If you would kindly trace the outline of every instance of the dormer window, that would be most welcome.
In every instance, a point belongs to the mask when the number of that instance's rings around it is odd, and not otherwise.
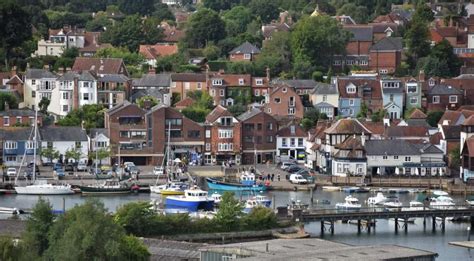
[[[255,84],[261,86],[259,85],[263,85],[263,79],[256,79],[255,82]]]
[[[287,88],[285,86],[282,90],[283,93],[286,93],[287,92]]]
[[[352,85],[346,87],[346,91],[348,94],[352,94],[356,93],[356,87]]]
[[[435,83],[434,79],[429,79],[429,86],[434,86],[435,84]]]
[[[213,85],[222,85],[222,81],[223,83],[222,79],[213,79],[212,82]]]
[[[241,78],[239,80],[239,85],[244,85],[244,80],[245,79]]]

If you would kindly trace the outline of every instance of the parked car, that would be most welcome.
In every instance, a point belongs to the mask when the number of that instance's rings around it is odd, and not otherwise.
[[[276,163],[279,164],[288,163],[292,163],[296,164],[297,163],[296,159],[291,156],[287,155],[281,155],[276,157]]]
[[[80,163],[82,162],[78,163],[77,168],[76,166],[77,170],[78,171],[87,171],[87,165],[84,163]]]
[[[283,162],[285,163],[282,163],[280,167],[282,170],[286,170],[290,167],[296,165],[293,163],[287,162]]]
[[[74,165],[72,164],[66,164],[64,169],[66,173],[67,172],[74,172]]]
[[[7,176],[12,177],[12,176],[16,176],[16,169],[14,168],[8,168],[7,171]]]
[[[295,173],[303,169],[303,168],[297,165],[294,165],[288,168],[287,169],[286,171],[289,173]]]
[[[290,182],[294,184],[306,184],[308,183],[307,179],[305,179],[302,175],[298,174],[294,174],[290,175]]]
[[[63,169],[61,168],[59,168],[55,170],[54,173],[59,177],[64,177],[65,175],[65,173]]]
[[[61,169],[62,171],[62,167],[63,167],[61,163],[54,163],[53,167],[53,171],[58,170],[56,169]]]
[[[102,165],[101,164],[100,169],[102,172],[106,172],[113,169],[112,168],[110,165]]]
[[[135,175],[140,174],[140,169],[139,171],[138,167],[134,166],[128,166],[127,169],[128,173],[132,174],[130,175]]]
[[[153,174],[156,175],[164,175],[164,168],[160,166],[155,166],[153,169]]]

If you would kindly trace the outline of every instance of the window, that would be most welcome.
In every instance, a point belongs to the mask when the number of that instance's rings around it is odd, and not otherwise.
[[[22,122],[22,118],[23,117],[19,116],[17,117],[16,118],[16,124],[21,124]]]
[[[349,171],[349,169],[350,165],[348,164],[343,164],[343,171],[344,173],[348,173]]]
[[[197,85],[197,89],[200,90],[202,89],[202,83],[198,82]]]
[[[365,66],[369,65],[368,64],[368,61],[366,60],[361,60],[360,63],[360,65]]]
[[[267,130],[273,130],[273,124],[271,123],[267,123]]]
[[[90,84],[90,82],[83,82],[83,87],[86,88],[92,87]]]
[[[33,98],[37,97],[36,96],[36,91],[32,91],[31,96]]]
[[[257,130],[260,131],[262,130],[262,125],[263,124],[259,123],[257,125]]]
[[[89,93],[83,93],[83,100],[89,100]]]
[[[187,90],[191,89],[190,88],[190,82],[185,82],[184,84],[184,88]]]
[[[182,119],[176,118],[169,118],[171,119],[166,119],[165,121],[165,125],[168,126],[171,124],[173,126],[181,126],[182,124]]]
[[[337,171],[338,173],[342,173],[343,172],[342,165],[341,163],[337,163]]]
[[[458,101],[458,97],[456,95],[453,95],[449,96],[449,102],[452,103],[457,103]]]
[[[172,130],[168,133],[170,134],[170,138],[181,138],[182,136],[181,130]]]
[[[69,99],[69,93],[67,92],[62,92],[62,99],[67,100]]]
[[[31,80],[31,84],[34,85],[36,85],[36,80],[32,79],[34,80]]]
[[[76,149],[81,148],[82,148],[82,145],[80,141],[76,141],[75,143],[75,147]]]
[[[7,162],[16,162],[17,161],[17,157],[15,156],[7,156],[6,159]]]
[[[434,86],[435,84],[435,83],[434,79],[429,79],[429,86]]]
[[[417,104],[418,102],[418,98],[416,97],[410,97],[410,104]]]
[[[221,90],[220,88],[219,93],[222,98],[225,94],[224,90],[222,89]]]
[[[388,156],[384,155],[383,158],[384,160],[388,159]]]
[[[352,94],[356,93],[356,87],[352,85],[351,86],[347,86],[346,91],[347,93]]]
[[[218,137],[222,139],[223,138],[233,138],[233,130],[219,130],[218,133]]]
[[[9,118],[10,117],[6,116],[3,118],[3,125],[5,126],[9,126],[10,122],[9,124]]]
[[[282,138],[282,147],[286,147],[287,145],[287,139],[286,138]]]
[[[349,65],[353,65],[354,63],[354,61],[352,60],[346,60],[346,64]]]
[[[255,96],[260,96],[260,90],[255,90]]]
[[[393,157],[396,161],[399,157],[397,156],[393,156]]]
[[[267,143],[272,143],[273,141],[273,136],[267,136],[266,139]]]
[[[390,100],[392,103],[394,99],[394,95],[392,94],[390,94]]]
[[[215,94],[215,89],[211,89],[211,96],[213,96],[214,98]]]
[[[13,141],[6,141],[4,144],[4,148],[7,149],[17,149],[17,142]]]
[[[291,95],[289,102],[289,106],[295,106],[295,98],[292,96]]]
[[[244,54],[244,59],[249,60],[251,59],[251,54]]]
[[[239,78],[239,85],[244,85],[244,79],[243,78]]]
[[[295,113],[295,108],[294,107],[290,107],[289,109],[288,107],[288,114],[290,115],[294,115]]]
[[[327,101],[327,95],[323,95],[322,101],[325,102]]]
[[[200,131],[198,130],[192,130],[188,131],[188,138],[200,138]]]
[[[278,104],[281,103],[281,99],[279,98],[274,98],[274,102]]]
[[[363,172],[363,166],[365,165],[361,164],[356,164],[356,172],[359,174],[363,174],[364,170]]]
[[[282,90],[283,93],[286,93],[287,92],[287,88],[285,86]]]
[[[349,104],[350,106],[354,106],[355,102],[355,100],[353,99],[349,99]]]
[[[34,147],[34,142],[32,141],[27,141],[25,145],[28,150],[34,149],[35,145]]]
[[[120,131],[119,133],[119,137],[129,137],[129,132],[127,131]]]
[[[47,144],[47,148],[53,148],[53,142],[48,141]]]
[[[233,122],[233,118],[231,117],[221,117],[220,120],[220,124],[223,126],[231,126]]]
[[[259,86],[263,85],[263,79],[256,79],[255,82],[255,84]]]
[[[303,138],[298,138],[298,147],[302,147],[303,145]]]
[[[210,143],[206,143],[205,147],[206,145],[205,149],[206,147],[206,151],[210,151],[211,147],[211,144]]]
[[[437,104],[441,103],[440,102],[440,96],[433,96],[432,99],[432,103]]]
[[[205,133],[205,137],[207,138],[211,138],[211,131],[210,130],[206,130]]]
[[[411,161],[411,157],[405,157],[405,162],[410,162]]]
[[[334,60],[333,63],[333,65],[337,65],[337,66],[341,65],[341,61],[339,60]]]
[[[295,138],[290,138],[290,146],[293,147],[295,146]]]
[[[97,146],[99,148],[103,148],[107,147],[107,142],[103,141],[97,141],[96,147]]]
[[[388,70],[386,69],[380,69],[379,72],[381,74],[387,74],[388,72]]]
[[[244,123],[244,130],[247,131],[253,131],[255,127],[254,128],[254,124],[250,123],[246,123],[245,125]]]
[[[222,81],[223,83],[222,79],[213,79],[212,81],[212,85],[222,85]]]
[[[34,124],[34,117],[31,117],[30,115],[29,119],[29,123],[32,127]]]
[[[62,110],[63,108],[63,112],[69,112],[69,106],[67,105],[63,105]]]
[[[267,111],[267,113],[271,113],[271,108],[268,108]]]
[[[417,91],[417,86],[415,85],[411,85],[407,86],[407,92],[410,93],[416,93]]]
[[[253,136],[245,136],[244,138],[244,142],[249,143],[253,143],[254,139],[253,141]]]

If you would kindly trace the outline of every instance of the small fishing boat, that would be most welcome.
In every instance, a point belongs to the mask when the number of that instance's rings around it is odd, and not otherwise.
[[[341,189],[340,187],[336,186],[322,186],[322,190],[329,191],[340,191]]]
[[[366,193],[370,192],[370,188],[364,187],[359,187],[353,192],[358,193]]]
[[[434,190],[433,189],[432,194],[437,197],[442,196],[447,196],[450,194],[444,191],[438,190]]]
[[[388,197],[386,201],[383,204],[384,207],[391,209],[397,209],[402,207],[403,205],[403,203],[399,201],[400,200],[396,197]]]
[[[184,195],[174,195],[166,197],[165,204],[166,208],[178,208],[185,209],[189,211],[194,212],[198,210],[213,210],[214,206],[214,201],[208,197],[208,192],[197,188],[187,189],[184,191]]]
[[[336,205],[335,205],[337,209],[350,210],[357,210],[361,208],[361,204],[359,204],[359,200],[356,198],[350,195],[345,197],[345,202],[343,203],[336,203]]]
[[[270,187],[263,184],[259,184],[247,185],[239,183],[235,183],[225,182],[210,178],[206,178],[208,188],[211,190],[235,191],[255,191],[253,192],[265,191]]]
[[[353,193],[357,191],[358,189],[359,191],[359,187],[342,187],[342,191],[343,191],[347,193]]]
[[[367,201],[367,204],[372,205],[376,205],[383,204],[387,199],[388,198],[384,196],[383,193],[379,192],[373,197],[369,197]]]
[[[211,194],[210,198],[213,200],[215,205],[219,205],[222,200],[222,195],[216,192],[212,193],[214,194]]]
[[[138,186],[134,185],[135,186],[129,186],[128,184],[119,182],[120,181],[108,180],[107,180],[103,182],[103,183],[85,186],[79,186],[80,190],[83,195],[100,195],[123,194],[127,194],[131,192],[133,191],[131,190],[139,190]]]
[[[292,200],[290,204],[287,205],[288,210],[291,214],[293,210],[300,210],[304,211],[308,209],[309,208],[309,204],[305,204],[300,201],[302,200],[295,200],[297,201]]]
[[[188,187],[186,184],[182,183],[171,183],[166,187],[160,191],[161,195],[167,196],[170,195],[183,195],[185,194],[185,190],[189,188]]]
[[[474,197],[470,196],[471,197],[468,197],[465,201],[468,205],[472,207],[473,205],[474,207]]]
[[[255,200],[258,202],[258,203],[268,208],[271,206],[271,198],[270,200],[267,196],[261,195],[257,195],[251,198]]]
[[[244,206],[243,212],[246,213],[250,213],[252,210],[253,209],[260,206],[261,207],[267,207],[264,204],[264,203],[258,201],[254,198],[249,198],[251,199],[246,200]]]
[[[24,212],[23,210],[16,208],[4,207],[0,207],[0,214],[7,214],[14,215],[23,214]]]
[[[388,189],[388,192],[392,194],[405,194],[411,192],[407,189],[403,188],[390,188],[392,189]]]

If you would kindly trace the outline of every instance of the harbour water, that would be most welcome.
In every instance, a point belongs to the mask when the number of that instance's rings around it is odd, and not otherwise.
[[[378,220],[375,231],[373,229],[370,234],[364,231],[357,236],[357,226],[351,224],[335,223],[335,234],[325,233],[324,238],[329,240],[356,245],[393,244],[436,252],[440,255],[437,260],[474,260],[473,253],[463,248],[451,246],[447,243],[454,241],[460,241],[467,240],[467,231],[468,223],[458,223],[446,222],[446,229],[444,233],[438,228],[436,232],[431,232],[431,220],[427,221],[426,229],[423,228],[422,219],[417,219],[414,224],[409,224],[407,234],[401,228],[396,235],[394,231],[394,222],[390,220]],[[139,195],[113,196],[99,197],[109,211],[114,211],[121,205],[134,201],[148,201],[152,199],[160,199],[160,195],[148,194],[137,194]],[[348,193],[317,190],[313,194],[314,201],[313,208],[333,208],[336,203],[343,202]],[[267,197],[274,198],[276,206],[285,206],[292,200],[299,200],[303,203],[310,203],[310,192],[304,191],[293,192],[271,191],[266,193]],[[22,209],[31,209],[38,200],[38,196],[18,195],[5,195],[0,197],[0,207],[14,207]],[[80,195],[73,195],[69,196],[43,196],[50,201],[55,210],[61,210],[64,206],[66,210],[84,202],[88,198]],[[305,224],[306,231],[315,237],[320,237],[320,222],[312,222]],[[406,204],[410,201],[418,198],[417,193],[399,194],[400,201]],[[363,194],[353,194],[365,207],[365,201],[374,193],[365,193]],[[464,198],[457,196],[452,196],[457,204],[463,204]],[[332,204],[328,205],[316,204],[326,199]],[[244,200],[248,195],[241,195]]]

